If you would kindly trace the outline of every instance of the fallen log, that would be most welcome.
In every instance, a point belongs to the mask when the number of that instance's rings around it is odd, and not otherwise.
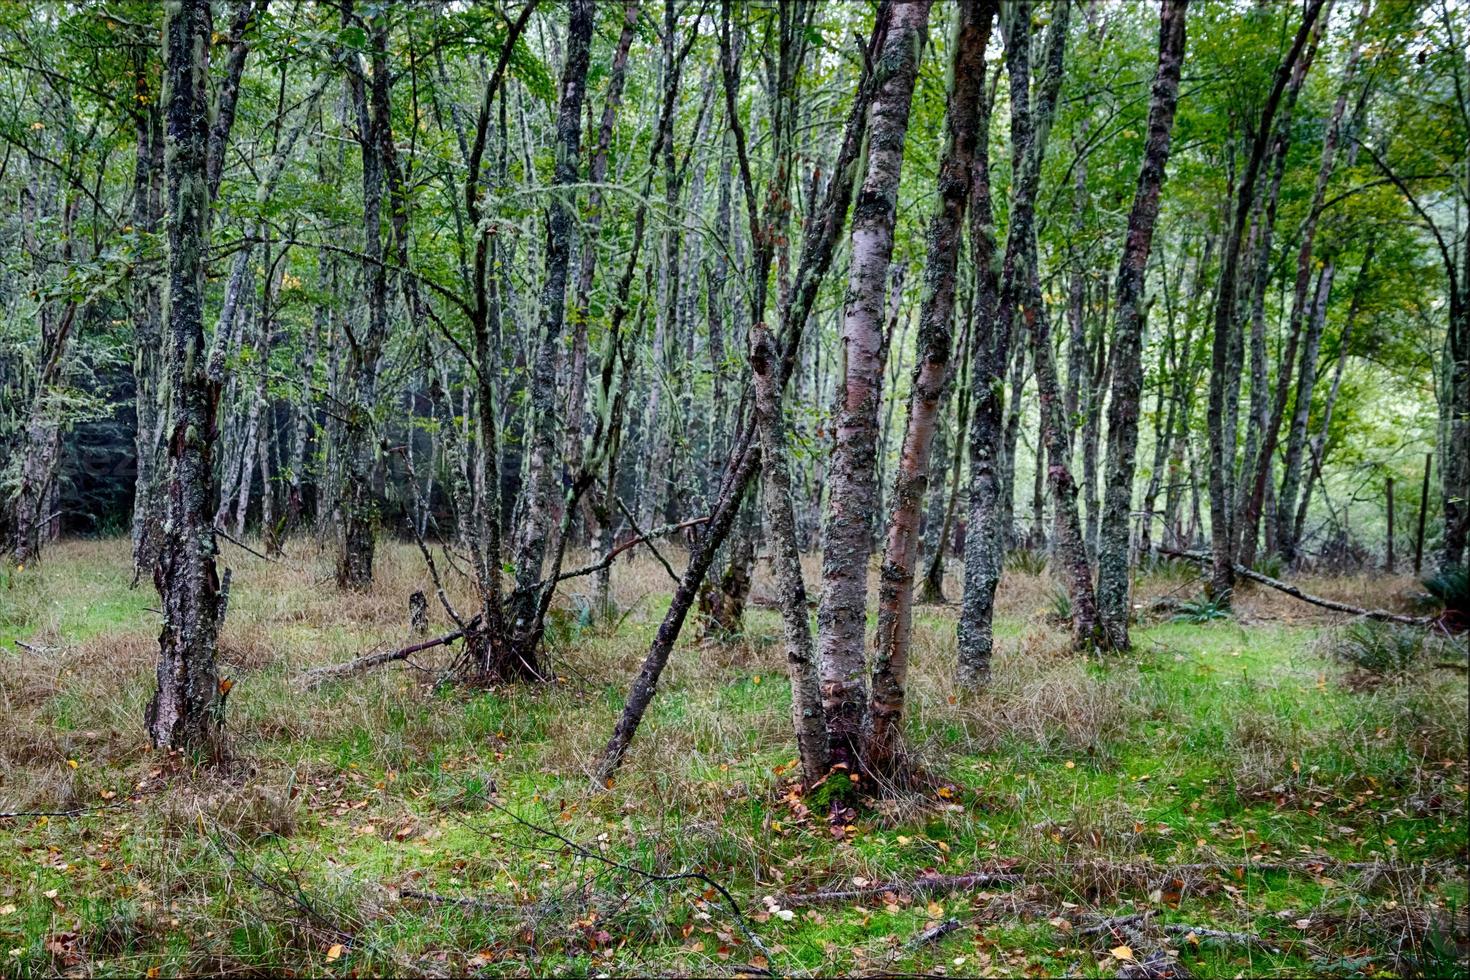
[[[1426,628],[1434,622],[1434,617],[1412,617],[1376,609],[1366,609],[1335,600],[1309,594],[1290,584],[1263,574],[1236,562],[1233,569],[1238,576],[1269,587],[1310,604],[1335,611],[1379,621]],[[1189,559],[1208,566],[1212,561],[1211,555],[1206,552],[1180,551],[1169,549],[1159,549],[1162,554]]]
[[[415,653],[454,642],[464,636],[466,630],[456,630],[437,637],[395,650],[366,655],[344,663],[325,666],[305,672],[298,677],[297,682],[305,687],[315,687],[327,681],[350,676],[388,664],[405,660]],[[479,622],[477,617],[467,625],[472,628]]]

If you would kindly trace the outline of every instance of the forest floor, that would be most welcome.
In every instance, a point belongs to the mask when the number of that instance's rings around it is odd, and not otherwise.
[[[221,649],[232,760],[218,768],[149,751],[141,727],[157,643],[156,597],[146,582],[130,591],[125,541],[63,542],[38,565],[0,580],[0,810],[28,813],[0,819],[0,974],[625,975],[894,974],[1112,976],[1173,963],[1192,976],[1445,975],[1465,966],[1467,945],[1467,677],[1461,670],[1425,669],[1399,680],[1365,685],[1330,655],[1333,620],[1274,592],[1242,591],[1234,619],[1179,623],[1166,613],[1140,625],[1133,656],[1088,661],[1068,651],[1045,576],[1016,568],[1002,587],[994,684],[978,697],[952,688],[954,607],[922,607],[916,619],[909,744],[931,787],[829,820],[827,810],[790,792],[795,766],[779,619],[769,608],[752,609],[745,637],[701,644],[688,629],[624,768],[609,791],[588,777],[669,596],[666,573],[647,558],[619,564],[613,584],[626,613],[617,625],[588,624],[572,595],[552,634],[555,686],[474,690],[434,685],[448,652],[306,690],[296,682],[303,670],[407,643],[406,597],[425,577],[413,548],[384,544],[373,591],[343,596],[330,583],[330,556],[299,540],[273,565],[223,544],[235,578]],[[1366,576],[1311,581],[1311,589],[1358,603],[1405,606],[1412,579]],[[1165,565],[1139,582],[1139,600],[1198,592],[1192,571]],[[975,872],[994,876],[961,883],[933,878]]]

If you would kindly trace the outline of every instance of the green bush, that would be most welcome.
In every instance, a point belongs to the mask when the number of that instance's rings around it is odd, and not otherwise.
[[[1204,594],[1197,598],[1180,602],[1173,617],[1173,622],[1201,624],[1229,618],[1229,593],[1213,597]]]
[[[1331,652],[1336,658],[1356,670],[1375,678],[1396,679],[1407,677],[1417,672],[1424,665],[1425,633],[1420,629],[1366,620],[1359,620],[1342,629],[1332,641]]]

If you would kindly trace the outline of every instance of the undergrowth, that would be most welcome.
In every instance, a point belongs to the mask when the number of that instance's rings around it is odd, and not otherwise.
[[[438,685],[435,658],[306,690],[294,681],[303,671],[406,640],[406,596],[424,583],[412,548],[383,547],[374,589],[349,597],[322,586],[328,559],[303,540],[276,566],[231,550],[235,587],[221,642],[221,672],[235,682],[229,705],[230,764],[213,770],[147,750],[140,728],[157,646],[152,594],[128,589],[126,542],[66,543],[6,584],[0,599],[0,810],[33,813],[0,821],[0,972],[14,976],[293,972],[315,975],[893,973],[968,975],[1114,975],[1122,939],[1104,919],[1135,914],[1193,976],[1446,975],[1466,966],[1466,674],[1434,666],[1439,654],[1401,654],[1399,634],[1372,629],[1358,646],[1387,650],[1379,684],[1358,683],[1363,663],[1339,652],[1354,632],[1272,615],[1271,599],[1248,595],[1240,622],[1208,615],[1136,629],[1133,655],[1085,659],[1054,624],[1045,577],[1013,567],[1000,587],[993,682],[979,694],[954,687],[954,608],[926,606],[916,614],[907,747],[924,789],[831,809],[798,789],[779,618],[754,607],[738,640],[680,644],[625,767],[609,791],[593,785],[591,770],[667,601],[667,576],[653,561],[620,562],[612,580],[620,618],[605,624],[572,597],[558,607],[549,639],[556,685],[471,691]],[[982,870],[1016,876],[981,887],[914,892],[894,884]],[[1138,581],[1139,597],[1171,593],[1189,582],[1170,564]],[[1236,942],[1166,931],[1174,923],[1259,939]],[[947,918],[962,926],[929,944],[914,938]],[[846,888],[860,897],[808,903],[799,896]],[[1320,583],[1313,590],[1367,590],[1368,583]]]

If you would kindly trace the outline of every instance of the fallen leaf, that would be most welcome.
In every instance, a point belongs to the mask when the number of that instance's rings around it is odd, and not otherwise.
[[[339,943],[331,946],[327,952],[326,959],[329,963],[340,958],[344,950],[344,945]]]
[[[1118,960],[1130,961],[1134,959],[1133,952],[1129,946],[1125,945],[1121,945],[1110,950],[1111,955]]]

